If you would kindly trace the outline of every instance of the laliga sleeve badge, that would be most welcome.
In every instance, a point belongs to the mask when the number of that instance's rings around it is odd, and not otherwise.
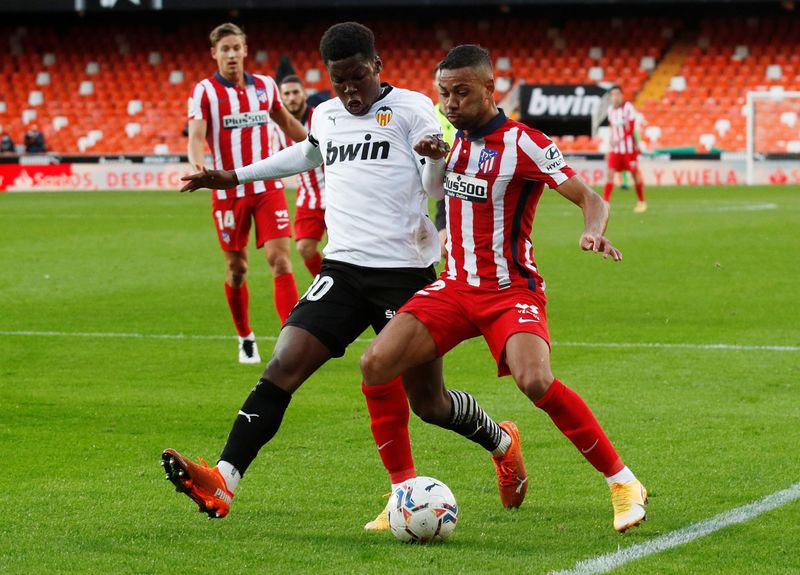
[[[383,106],[376,111],[375,117],[376,121],[380,126],[384,126],[388,125],[392,118],[393,113],[391,108],[387,106]]]

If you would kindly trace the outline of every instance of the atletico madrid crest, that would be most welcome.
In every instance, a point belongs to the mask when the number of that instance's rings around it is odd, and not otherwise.
[[[393,113],[391,108],[387,106],[383,106],[376,111],[375,117],[377,122],[380,126],[384,126],[388,125],[392,118]]]
[[[484,148],[481,152],[479,158],[479,172],[486,174],[492,170],[494,166],[496,157],[498,156],[498,152],[496,150],[486,149]]]

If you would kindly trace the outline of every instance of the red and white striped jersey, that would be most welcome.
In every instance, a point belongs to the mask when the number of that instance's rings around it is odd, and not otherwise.
[[[632,154],[638,152],[634,134],[637,120],[637,112],[633,105],[630,101],[625,101],[621,106],[617,107],[609,106],[608,111],[608,118],[611,129],[611,143],[610,152],[625,154]]]
[[[227,80],[217,71],[213,76],[196,83],[189,100],[188,111],[188,120],[205,120],[207,124],[207,140],[214,162],[214,168],[229,170],[239,168],[270,156],[269,113],[282,107],[276,82],[270,76],[245,74],[246,87],[241,87]],[[284,188],[281,181],[258,181],[226,190],[214,190],[217,199],[229,199],[247,196]]]
[[[324,183],[324,169],[322,165],[312,170],[297,175],[298,185],[296,200],[296,206],[311,209],[317,209],[324,210],[325,206]],[[271,128],[273,132],[274,152],[278,151],[289,146],[289,139],[273,121]],[[311,129],[311,120],[314,108],[309,106],[300,121],[309,133]]]
[[[447,265],[441,277],[465,282],[470,285],[498,289],[519,286],[542,292],[544,285],[535,265],[530,237],[536,206],[546,184],[554,189],[575,174],[555,144],[545,134],[510,119],[501,111],[487,125],[465,136],[459,131],[447,160],[444,185],[447,205]]]

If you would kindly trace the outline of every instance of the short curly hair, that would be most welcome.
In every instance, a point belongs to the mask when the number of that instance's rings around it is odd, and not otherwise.
[[[323,35],[320,42],[320,53],[324,63],[341,60],[359,55],[367,59],[374,59],[377,55],[374,43],[374,34],[368,27],[356,22],[346,22],[332,25]]]

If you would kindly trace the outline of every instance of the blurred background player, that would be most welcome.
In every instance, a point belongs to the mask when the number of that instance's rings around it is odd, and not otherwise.
[[[326,229],[325,224],[324,169],[322,165],[312,170],[299,174],[298,179],[294,228],[297,249],[311,275],[315,277],[319,274],[322,262],[322,255],[318,248]],[[284,106],[306,129],[310,130],[314,107],[307,105],[307,95],[302,80],[296,75],[292,74],[284,77],[279,81],[280,96]],[[290,144],[284,135],[278,128],[281,149]]]
[[[455,138],[456,129],[448,119],[446,115],[442,109],[442,105],[438,83],[439,73],[438,65],[434,70],[433,77],[433,89],[437,99],[435,106],[436,116],[442,130],[442,138],[448,145],[452,146]],[[436,211],[434,223],[438,232],[441,248],[442,259],[446,257],[446,208],[444,199],[436,202]]]
[[[638,200],[634,210],[638,213],[647,211],[647,205],[644,195],[644,185],[638,162],[639,149],[636,133],[637,112],[631,102],[624,100],[622,89],[618,86],[611,89],[610,94],[611,103],[608,109],[608,118],[611,129],[610,149],[607,156],[607,179],[604,189],[604,199],[609,202],[617,173],[628,171],[632,175]]]
[[[195,85],[189,100],[189,133],[188,160],[197,172],[205,168],[205,141],[209,145],[215,169],[235,169],[267,157],[270,153],[268,126],[271,117],[291,139],[298,141],[306,138],[306,129],[282,106],[276,83],[270,76],[251,74],[244,71],[244,60],[247,55],[246,37],[241,28],[229,22],[215,28],[210,35],[212,57],[217,63],[218,71]],[[274,303],[282,324],[299,298],[290,262],[290,221],[283,185],[280,181],[265,181],[242,185],[230,190],[212,190],[212,215],[226,263],[225,293],[239,339],[239,362],[244,363],[260,363],[261,359],[249,321],[249,295],[246,279],[248,268],[247,247],[251,222],[255,222],[256,248],[262,247],[274,279]]]

